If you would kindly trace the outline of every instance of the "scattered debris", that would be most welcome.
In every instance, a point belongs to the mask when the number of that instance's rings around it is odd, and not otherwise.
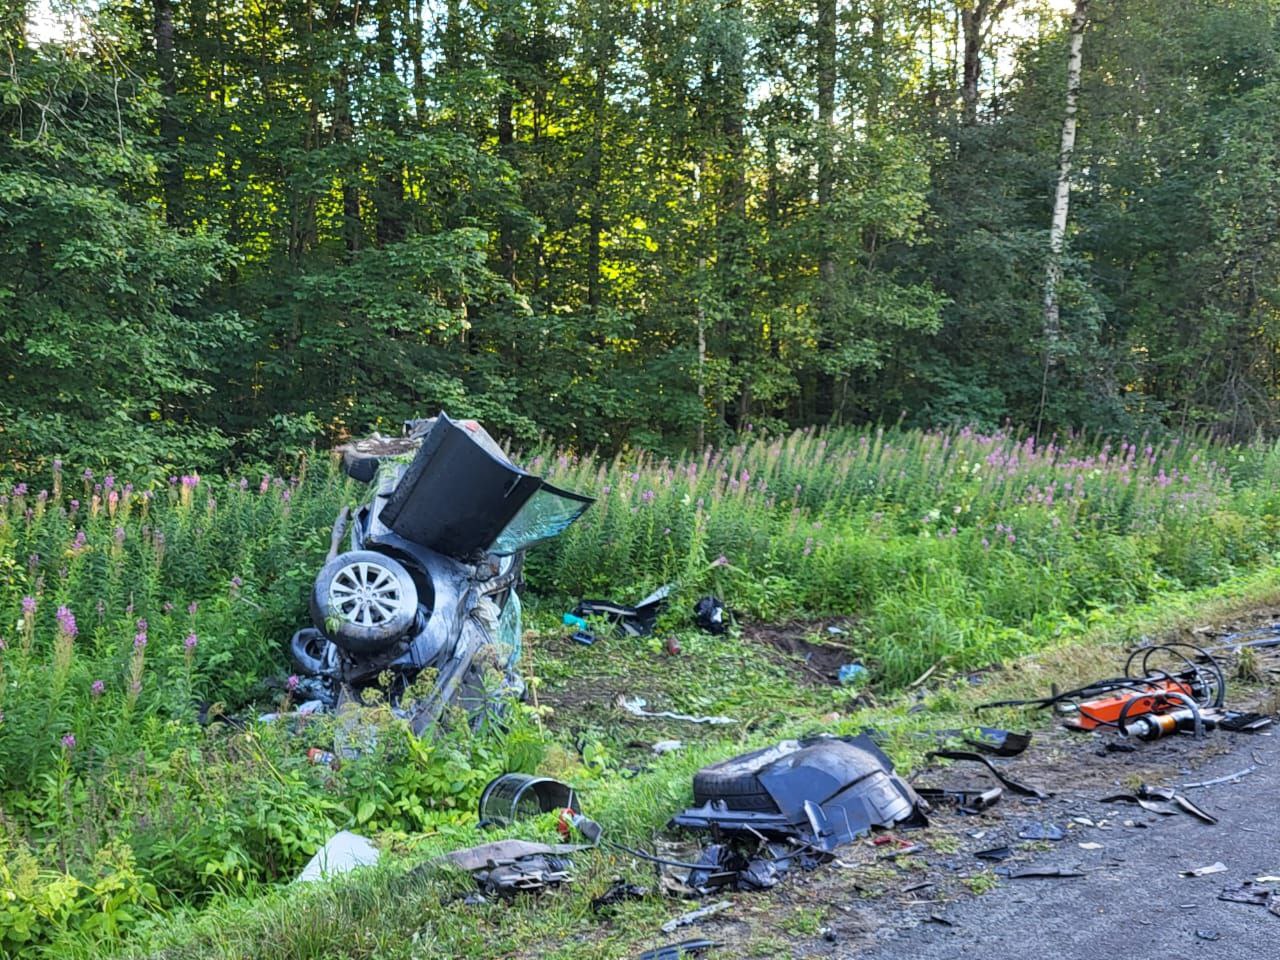
[[[993,861],[1000,861],[1008,859],[1013,856],[1013,850],[1007,845],[991,848],[975,852],[974,855],[976,858]]]
[[[664,933],[672,933],[680,928],[700,922],[731,907],[733,902],[727,900],[723,900],[712,903],[693,911],[681,915],[662,924],[661,929]]]
[[[590,848],[583,844],[550,844],[514,839],[507,839],[484,844],[451,852],[428,862],[417,869],[423,872],[446,863],[470,873],[492,866],[512,863],[527,858],[538,856],[561,857]]]
[[[661,755],[683,749],[684,745],[683,741],[678,739],[670,739],[656,742],[652,745],[651,750],[654,754]]]
[[[682,958],[698,955],[705,951],[719,946],[719,942],[703,939],[697,939],[669,945],[642,953],[636,960],[682,960]]]
[[[929,752],[926,756],[931,759],[936,758],[979,763],[985,767],[1004,787],[1020,795],[1041,799],[1047,799],[1049,795],[1034,787],[1019,782],[1009,777],[996,767],[987,757],[977,753],[965,751],[939,750]]]
[[[838,682],[842,685],[850,685],[858,683],[868,678],[869,672],[865,666],[861,663],[856,662],[841,665],[838,669],[837,674]]]
[[[1104,845],[1096,842],[1083,842],[1076,845],[1081,849],[1092,851],[1104,849]]]
[[[379,852],[366,837],[344,830],[331,837],[313,856],[296,878],[297,882],[313,882],[348,872],[358,867],[377,865],[379,858]]]
[[[1260,880],[1256,881],[1246,880],[1233,887],[1224,887],[1219,896],[1219,900],[1257,905],[1265,905],[1272,895],[1272,889]]]
[[[475,872],[473,876],[484,895],[508,898],[522,892],[531,892],[573,881],[571,862],[565,858],[544,854],[538,854],[518,859],[510,863],[492,866]]]
[[[697,601],[694,608],[694,621],[699,628],[714,635],[720,635],[725,633],[727,629],[727,624],[725,619],[727,611],[722,601],[714,596],[704,596]]]
[[[1216,941],[1220,939],[1220,934],[1217,930],[1207,929],[1198,929],[1195,932],[1197,938],[1208,941]]]
[[[702,768],[693,778],[695,805],[672,818],[675,826],[749,837],[769,836],[795,839],[826,852],[878,826],[925,824],[920,796],[893,771],[892,763],[867,735],[845,738],[824,736],[788,741]]]
[[[1021,840],[1058,841],[1065,839],[1066,833],[1064,829],[1054,824],[1047,822],[1036,822],[1028,825],[1019,831],[1018,836]]]
[[[1041,878],[1045,879],[1064,878],[1078,878],[1086,875],[1082,872],[1063,868],[1051,867],[1027,867],[1014,870],[1009,868],[998,868],[993,872],[1010,879]]]
[[[620,696],[617,701],[618,705],[625,711],[634,716],[646,718],[661,718],[677,720],[699,724],[722,725],[738,723],[735,719],[722,716],[695,716],[667,711],[646,711],[647,702],[644,698]]]
[[[576,626],[580,630],[589,629],[585,617],[603,617],[612,622],[616,630],[624,636],[640,637],[652,634],[658,617],[666,605],[672,588],[669,583],[660,587],[632,607],[606,600],[581,600],[570,614],[565,614],[565,624]]]
[[[985,789],[975,788],[971,789],[961,788],[936,788],[916,787],[916,791],[919,796],[931,804],[940,804],[945,803],[954,804],[960,813],[973,815],[989,808],[999,801],[1003,795],[1003,790],[999,787]]]
[[[1236,782],[1255,771],[1257,767],[1252,765],[1235,773],[1209,780],[1200,782],[1180,785],[1180,789],[1191,789],[1208,787],[1223,784]]]
[[[491,780],[482,791],[478,806],[480,825],[507,825],[521,819],[556,810],[577,808],[577,797],[572,787],[552,778],[533,776],[521,773],[505,773]]]
[[[1151,812],[1166,816],[1173,815],[1180,811],[1185,812],[1211,825],[1218,823],[1217,818],[1202,809],[1186,798],[1168,788],[1155,788],[1142,783],[1137,794],[1118,794],[1102,798],[1099,802],[1132,802]]]
[[[1227,867],[1220,861],[1209,865],[1182,871],[1180,874],[1183,877],[1200,877],[1225,872],[1227,871]]]
[[[1002,757],[1011,757],[1023,753],[1033,740],[1031,734],[1021,734],[997,728],[979,727],[979,737],[964,737],[964,742],[984,753]]]
[[[605,909],[626,901],[645,898],[650,888],[624,881],[620,878],[616,878],[606,892],[591,901],[591,909],[593,913],[598,913]]]

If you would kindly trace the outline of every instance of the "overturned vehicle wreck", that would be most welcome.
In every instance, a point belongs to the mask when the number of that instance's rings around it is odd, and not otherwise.
[[[330,708],[347,699],[359,700],[361,689],[388,680],[391,702],[418,735],[435,723],[451,703],[479,716],[498,692],[523,693],[523,685],[515,667],[520,653],[521,611],[519,593],[525,548],[560,534],[592,504],[592,498],[562,490],[515,466],[483,428],[473,421],[452,421],[442,413],[433,418],[406,422],[402,438],[361,441],[342,448],[345,473],[369,485],[369,497],[354,513],[345,507],[335,522],[328,559],[314,581],[310,601],[312,624],[294,633],[290,651],[302,677],[300,691]],[[430,690],[414,683],[425,670],[435,671]],[[487,677],[501,676],[497,691]]]

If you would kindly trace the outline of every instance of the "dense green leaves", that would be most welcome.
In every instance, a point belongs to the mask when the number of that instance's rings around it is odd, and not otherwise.
[[[0,42],[13,67],[0,76],[0,423],[0,450],[20,470],[54,454],[94,463],[207,463],[263,458],[444,407],[526,440],[548,433],[580,447],[683,446],[744,429],[837,421],[1016,423],[1129,432],[1195,425],[1243,436],[1276,423],[1280,230],[1276,229],[1277,10],[1272,0],[1097,1],[1088,30],[1058,338],[1046,379],[1040,301],[1067,57],[1061,5],[1011,2],[975,36],[965,3],[906,0],[665,0],[621,4],[596,0],[379,0],[357,3],[116,0],[79,13],[70,40],[53,42],[26,22],[44,4],[9,9]]]

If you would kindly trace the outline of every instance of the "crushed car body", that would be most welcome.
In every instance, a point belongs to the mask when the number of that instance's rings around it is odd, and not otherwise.
[[[560,534],[590,506],[594,499],[557,488],[513,464],[492,437],[475,421],[453,421],[442,413],[433,418],[406,422],[403,438],[358,441],[342,449],[344,472],[370,486],[368,500],[352,515],[345,508],[335,522],[329,556],[313,583],[310,602],[312,624],[295,632],[290,649],[302,677],[303,693],[332,708],[347,698],[360,701],[360,690],[389,675],[391,702],[418,735],[435,723],[452,703],[480,716],[498,692],[523,693],[516,665],[520,651],[521,609],[518,591],[526,548]],[[426,668],[436,671],[432,691],[406,702],[405,691]],[[486,675],[501,676],[496,692]],[[338,551],[344,536],[349,548]]]

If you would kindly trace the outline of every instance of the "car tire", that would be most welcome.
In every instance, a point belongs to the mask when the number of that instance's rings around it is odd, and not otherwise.
[[[326,563],[317,576],[312,589],[310,605],[313,622],[320,631],[341,649],[357,656],[382,653],[410,631],[418,611],[418,593],[411,576],[401,563],[386,554],[363,550],[342,553]]]
[[[363,483],[369,483],[374,479],[381,461],[380,456],[359,452],[349,447],[342,452],[342,468],[344,473],[351,478]]]
[[[703,805],[709,802],[722,802],[729,810],[777,812],[776,804],[758,779],[759,772],[777,760],[800,748],[793,740],[718,762],[703,768],[693,775],[694,805]]]
[[[321,675],[325,670],[325,649],[330,642],[318,628],[306,627],[294,632],[290,645],[292,658],[297,668],[305,675]]]

